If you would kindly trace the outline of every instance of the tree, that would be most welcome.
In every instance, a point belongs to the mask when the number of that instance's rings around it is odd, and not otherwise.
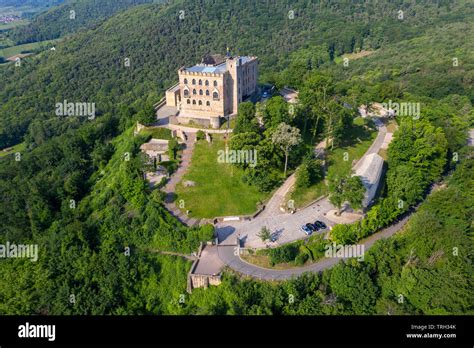
[[[345,195],[346,199],[349,203],[353,209],[358,209],[362,208],[362,204],[366,190],[364,186],[360,177],[358,176],[350,176],[347,180],[345,187]]]
[[[310,175],[308,166],[305,162],[298,167],[298,168],[296,172],[296,186],[299,188],[305,188],[309,187],[311,183],[310,179]]]
[[[235,127],[234,126],[233,133],[236,134],[248,132],[258,132],[259,130],[258,122],[256,117],[255,106],[252,102],[244,102],[239,104]]]
[[[420,170],[416,168],[413,163],[408,162],[392,168],[388,171],[387,178],[387,184],[390,195],[398,200],[404,201],[408,206],[414,203],[422,197],[425,184]]]
[[[299,144],[302,140],[299,129],[288,125],[284,123],[281,123],[273,134],[272,137],[272,142],[283,150],[285,155],[285,159],[284,176],[286,176],[288,161],[289,152],[291,148]]]
[[[329,173],[328,177],[329,185],[328,185],[330,196],[329,194],[329,199],[332,204],[336,206],[338,210],[337,215],[341,215],[341,209],[344,202],[348,201],[352,208],[357,209],[361,209],[364,197],[365,189],[359,176],[354,176],[349,172],[345,173],[335,172],[334,171]]]
[[[150,125],[156,121],[156,113],[152,103],[150,102],[146,102],[142,110],[139,111],[136,116],[137,120],[142,124],[146,125]]]
[[[280,96],[270,98],[266,104],[265,103],[265,108],[263,112],[263,116],[264,122],[266,128],[273,128],[277,127],[280,123],[290,123],[288,103]]]
[[[263,226],[260,231],[257,235],[259,236],[263,243],[264,242],[271,239],[271,233],[270,231],[266,226]]]
[[[337,216],[341,214],[342,205],[345,201],[344,188],[344,183],[345,177],[338,173],[330,172],[328,176],[329,201],[338,208]]]
[[[168,147],[169,157],[174,160],[176,159],[176,156],[179,149],[179,145],[177,140],[176,137],[173,137],[173,138],[169,140]]]
[[[355,314],[369,314],[373,312],[377,295],[377,288],[368,274],[364,270],[351,265],[341,264],[333,268],[330,277],[330,283],[331,289],[336,296],[342,300],[348,302],[352,308]]]
[[[394,134],[394,138],[388,149],[388,162],[390,167],[396,166],[410,162],[422,175],[424,179],[425,185],[439,178],[444,168],[446,161],[447,148],[448,144],[442,128],[434,127],[430,122],[422,118],[415,120],[404,116],[401,120],[400,128]]]
[[[299,99],[304,107],[308,109],[310,118],[313,122],[312,131],[312,139],[314,140],[321,119],[327,112],[329,102],[334,90],[332,79],[328,76],[323,74],[319,71],[316,71],[307,78],[302,87],[299,94]],[[306,119],[305,121],[305,129],[306,127]]]

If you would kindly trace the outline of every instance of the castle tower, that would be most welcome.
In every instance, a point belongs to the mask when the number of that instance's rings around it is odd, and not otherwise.
[[[226,60],[227,68],[228,73],[229,71],[230,80],[228,84],[229,93],[227,95],[229,98],[229,114],[237,113],[238,105],[242,101],[242,96],[240,88],[241,74],[240,68],[241,62],[241,57],[231,57]]]

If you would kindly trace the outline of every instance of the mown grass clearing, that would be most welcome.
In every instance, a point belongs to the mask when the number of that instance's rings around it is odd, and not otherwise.
[[[226,163],[218,163],[218,150],[225,150],[225,142],[220,136],[214,136],[212,144],[202,140],[196,143],[190,166],[187,171],[182,180],[177,186],[176,192],[177,196],[177,201],[183,200],[184,204],[183,210],[190,210],[189,215],[193,217],[206,218],[211,218],[221,216],[253,214],[257,209],[257,203],[261,202],[267,198],[266,194],[259,191],[256,187],[245,184],[242,180],[243,171],[234,165]],[[186,187],[182,184],[186,181],[193,181],[195,186]]]

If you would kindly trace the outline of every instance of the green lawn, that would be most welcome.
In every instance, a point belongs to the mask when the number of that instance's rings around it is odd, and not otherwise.
[[[149,134],[152,138],[159,139],[171,140],[172,138],[172,133],[170,129],[158,127],[148,127],[144,129],[139,133],[145,134]]]
[[[1,150],[0,153],[0,157],[3,157],[17,152],[21,152],[20,153],[26,149],[24,148],[26,148],[24,143],[21,143],[9,148],[8,149],[7,151]]]
[[[11,29],[17,27],[24,26],[30,23],[29,22],[28,20],[18,20],[13,22],[7,23],[0,23],[0,31],[5,30]]]
[[[231,164],[221,163],[217,162],[218,154],[218,150],[225,150],[225,144],[221,137],[214,136],[212,145],[202,140],[197,143],[194,151],[191,164],[186,173],[181,183],[177,184],[177,200],[184,200],[185,210],[190,210],[190,216],[202,218],[211,218],[221,216],[253,214],[257,209],[257,203],[262,201],[267,198],[266,194],[260,192],[254,187],[243,183],[241,179],[243,174],[243,171]],[[185,187],[181,184],[187,180],[195,182],[195,187]]]
[[[0,57],[7,58],[23,52],[29,52],[38,49],[45,49],[53,45],[54,41],[55,42],[59,40],[48,40],[44,41],[25,44],[14,46],[8,47],[0,50]]]
[[[322,196],[327,194],[327,187],[323,179],[317,183],[307,188],[295,188],[290,194],[290,199],[294,200],[295,208],[300,208],[314,201],[318,198]]]
[[[328,170],[333,170],[342,171],[352,167],[354,161],[360,159],[370,146],[377,136],[377,132],[370,122],[362,125],[360,121],[356,119],[352,131],[341,146],[329,152],[327,160],[328,160]]]
[[[328,170],[333,170],[342,171],[352,167],[353,161],[360,159],[368,149],[376,137],[377,133],[370,122],[360,118],[356,118],[354,121],[354,126],[352,131],[342,145],[329,152],[327,159],[328,166]],[[299,208],[308,204],[315,200],[321,196],[327,194],[327,187],[323,180],[307,188],[297,188],[290,193],[290,199],[294,199],[295,207]]]

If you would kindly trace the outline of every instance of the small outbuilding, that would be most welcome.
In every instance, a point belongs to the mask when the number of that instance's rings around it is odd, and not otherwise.
[[[169,141],[164,139],[152,139],[147,143],[145,143],[140,146],[141,151],[147,154],[151,159],[156,159],[157,163],[168,161],[170,160],[168,150],[168,145]]]

